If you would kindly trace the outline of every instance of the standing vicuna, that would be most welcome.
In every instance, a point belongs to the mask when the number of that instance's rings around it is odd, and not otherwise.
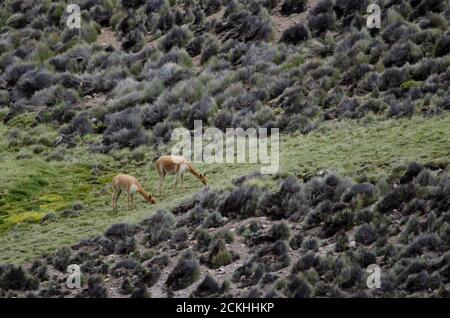
[[[175,174],[175,181],[173,191],[174,193],[179,179],[181,179],[181,183],[182,189],[184,189],[183,180],[184,172],[188,171],[197,178],[205,185],[207,185],[207,177],[196,170],[194,166],[186,159],[182,156],[166,155],[168,156],[163,156],[156,160],[154,158],[155,165],[158,172],[160,178],[159,183],[159,194],[162,195],[162,188],[164,179],[166,174]]]
[[[151,205],[157,203],[152,195],[144,191],[141,185],[135,177],[128,175],[124,174],[120,174],[113,178],[112,185],[113,192],[112,203],[113,211],[116,212],[117,210],[117,201],[119,197],[122,192],[127,192],[128,196],[128,207],[130,208],[133,204],[133,196],[136,191],[143,196]]]

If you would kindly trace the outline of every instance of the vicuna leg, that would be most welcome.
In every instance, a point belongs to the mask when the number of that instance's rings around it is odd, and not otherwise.
[[[117,212],[117,202],[119,197],[121,193],[121,191],[119,190],[115,190],[117,189],[113,188],[112,206],[114,212]]]
[[[159,192],[160,196],[162,195],[162,191],[163,183],[165,175],[164,173],[161,174],[160,172],[159,177],[160,177],[159,182]]]
[[[159,194],[161,197],[162,193],[163,181],[164,181],[165,173],[164,169],[160,167],[157,164],[156,168],[159,175]]]
[[[175,180],[174,184],[173,193],[175,193],[177,184],[178,182],[179,176],[178,172],[176,175],[175,173]]]

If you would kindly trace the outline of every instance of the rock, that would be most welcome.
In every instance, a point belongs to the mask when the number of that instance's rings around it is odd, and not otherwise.
[[[55,219],[56,219],[56,217],[55,213],[50,213],[46,214],[41,220],[40,223],[43,224],[47,223]]]

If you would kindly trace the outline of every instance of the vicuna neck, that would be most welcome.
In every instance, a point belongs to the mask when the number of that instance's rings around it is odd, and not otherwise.
[[[192,174],[196,177],[200,179],[201,178],[201,174],[190,164],[188,166],[189,170],[191,173]]]

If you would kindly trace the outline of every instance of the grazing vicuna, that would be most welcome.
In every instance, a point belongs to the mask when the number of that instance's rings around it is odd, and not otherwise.
[[[183,180],[184,175],[186,171],[188,171],[197,178],[205,185],[207,185],[207,177],[196,170],[195,168],[188,160],[181,156],[167,155],[168,156],[163,156],[156,160],[155,161],[156,170],[157,170],[160,178],[159,183],[159,194],[162,195],[162,188],[164,179],[166,174],[175,174],[175,181],[174,185],[173,192],[175,192],[178,181],[181,180],[182,189],[184,189]]]
[[[127,192],[128,196],[128,207],[130,208],[133,204],[133,196],[136,191],[143,196],[151,205],[157,203],[152,195],[144,191],[141,185],[135,177],[128,175],[124,174],[120,174],[113,178],[112,185],[113,193],[112,202],[113,212],[117,211],[117,201],[119,197],[122,192]]]

